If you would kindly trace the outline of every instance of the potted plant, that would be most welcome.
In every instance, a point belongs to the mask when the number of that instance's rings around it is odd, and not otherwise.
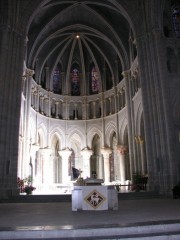
[[[32,186],[32,181],[33,183],[32,176],[28,176],[27,178],[23,179],[24,183],[26,183],[26,184],[23,189],[22,191],[28,195],[31,195],[32,194],[32,190],[33,192],[36,188]]]
[[[26,185],[23,189],[23,193],[24,191],[27,195],[31,195],[32,194],[32,190],[33,192],[36,188],[31,185]]]

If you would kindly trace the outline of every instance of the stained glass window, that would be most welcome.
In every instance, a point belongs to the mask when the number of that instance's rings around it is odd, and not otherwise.
[[[53,76],[53,89],[54,93],[62,94],[61,93],[61,74],[60,67],[58,64],[54,71]]]
[[[71,77],[71,94],[75,96],[81,95],[80,94],[80,81],[79,72],[77,68],[75,68],[72,70]]]
[[[173,26],[176,37],[180,38],[180,7],[178,6],[176,6],[172,8],[172,12]]]
[[[94,94],[98,93],[99,91],[99,75],[94,65],[91,70],[91,93]]]

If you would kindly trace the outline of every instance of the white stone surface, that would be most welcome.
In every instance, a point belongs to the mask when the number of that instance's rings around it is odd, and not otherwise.
[[[118,201],[117,192],[114,188],[113,186],[75,186],[73,190],[72,191],[72,211],[83,210],[96,210],[94,211],[103,210],[109,210],[107,209],[117,210],[118,208]]]

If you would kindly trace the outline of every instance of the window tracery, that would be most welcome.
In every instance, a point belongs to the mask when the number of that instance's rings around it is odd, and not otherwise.
[[[71,94],[74,96],[79,96],[80,94],[80,81],[79,70],[77,68],[73,68],[71,74]]]
[[[61,70],[60,65],[57,65],[54,71],[53,76],[53,92],[59,94],[61,94],[61,84],[62,86],[61,79],[62,81],[61,76]]]
[[[97,94],[99,91],[99,75],[97,71],[95,66],[94,65],[91,69],[91,93],[93,94]]]

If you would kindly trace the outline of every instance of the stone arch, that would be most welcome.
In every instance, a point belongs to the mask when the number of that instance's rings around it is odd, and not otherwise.
[[[93,154],[99,155],[100,153],[101,144],[100,140],[100,136],[97,134],[95,134],[92,140],[91,147],[92,145]]]
[[[135,134],[140,134],[141,130],[141,121],[143,113],[142,103],[140,102],[138,105],[137,109],[135,113]]]
[[[103,145],[102,140],[102,132],[99,130],[101,129],[99,129],[95,126],[94,126],[88,131],[87,136],[88,136],[87,139],[87,145],[91,150],[92,146],[92,142],[95,135],[98,135],[100,137],[101,147]]]
[[[30,138],[32,143],[36,143],[36,126],[33,118],[31,116],[29,123],[29,136]]]
[[[127,124],[127,119],[128,118],[124,117],[121,122],[121,124],[119,128],[119,143],[124,144],[125,136],[124,138],[125,135],[124,134],[127,130],[126,131],[128,123]]]
[[[138,106],[135,119],[135,146],[134,154],[135,156],[135,165],[136,163],[135,169],[137,169],[137,173],[138,172],[142,174],[147,174],[148,172],[147,160],[146,155],[146,148],[145,139],[144,126],[143,113],[142,104],[141,102]]]
[[[41,124],[38,129],[38,143],[41,149],[42,148],[46,147],[45,143],[46,144],[47,143],[45,135],[46,137],[47,133],[47,130],[44,124]]]
[[[69,129],[69,134],[67,138],[67,147],[71,148],[71,143],[72,139],[73,139],[79,142],[82,150],[84,146],[83,147],[83,143],[85,143],[85,136],[82,132],[81,129],[76,128],[76,129],[72,127],[73,128]]]
[[[69,175],[73,174],[72,173],[72,167],[74,167],[78,169],[82,169],[83,168],[82,161],[81,151],[82,147],[82,138],[77,131],[73,133],[69,139],[69,147],[72,151],[71,155],[69,159]]]
[[[112,122],[112,121],[108,123],[105,130],[105,140],[106,144],[110,147],[111,143],[110,144],[110,140],[112,137],[113,133],[117,133],[117,128],[114,122]]]
[[[97,134],[95,134],[92,140],[91,147],[92,145],[92,153],[90,166],[92,177],[97,178],[95,177],[100,177],[100,171],[102,171],[102,169],[100,169],[101,153],[100,148],[101,150],[101,143],[100,136]]]
[[[60,147],[60,149],[63,149],[65,145],[65,140],[63,131],[57,127],[55,127],[50,133],[50,141],[51,143],[54,137],[55,135],[61,144]]]
[[[59,152],[61,148],[61,144],[59,135],[56,133],[54,133],[51,138],[51,140],[50,144],[52,152],[51,153],[51,157],[53,173],[52,172],[53,178],[53,183],[60,183],[62,180],[62,176],[61,172],[62,170],[62,166],[61,157],[59,156]]]

